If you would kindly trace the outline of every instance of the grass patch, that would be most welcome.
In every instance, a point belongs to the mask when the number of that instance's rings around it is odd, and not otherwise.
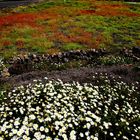
[[[55,6],[59,6],[64,5],[64,4],[63,0],[58,0],[56,1],[52,0],[54,1],[49,1],[45,0],[44,2],[40,2],[36,4],[31,4],[28,6],[20,6],[11,10],[14,12],[28,12],[26,13],[31,12],[35,12],[44,10]]]
[[[134,19],[136,18],[120,17],[111,17],[95,16],[91,16],[88,15],[84,16],[80,16],[76,18],[77,21],[75,22],[77,26],[80,26],[81,28],[85,28],[86,31],[94,33],[93,34],[94,38],[97,38],[99,33],[102,33],[103,37],[101,44],[108,48],[109,46],[111,50],[115,48],[113,46],[117,47],[114,49],[119,49],[123,47],[127,47],[130,48],[137,45],[137,40],[139,40],[140,30],[139,24],[140,20],[140,18]],[[113,48],[110,47],[112,46]],[[121,23],[120,21],[121,19]]]
[[[29,45],[28,48],[32,48],[30,49],[34,52],[44,53],[49,49],[52,47],[53,47],[53,42],[48,41],[48,39],[44,38],[35,38],[27,45]]]
[[[28,6],[20,6],[13,9],[11,10],[14,12],[36,12],[48,9],[48,8],[52,8],[56,6],[63,6],[67,8],[73,7],[78,8],[84,8],[84,9],[89,7],[89,2],[82,1],[68,0],[65,2],[63,1],[65,0],[56,0],[58,1],[53,0],[49,1],[46,0],[37,4],[31,4]],[[60,8],[59,10],[61,10]]]
[[[61,48],[65,51],[75,50],[79,50],[85,48],[85,46],[75,43],[69,43],[65,45]]]

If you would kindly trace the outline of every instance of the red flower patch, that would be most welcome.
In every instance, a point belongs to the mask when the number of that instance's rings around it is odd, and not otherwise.
[[[0,26],[11,26],[15,24],[20,24],[25,25],[23,24],[34,25],[35,23],[35,19],[36,21],[37,15],[35,14],[30,14],[32,13],[28,14],[13,14],[8,16],[4,16],[0,18]]]
[[[104,16],[127,16],[129,17],[140,16],[140,14],[135,13],[131,12],[128,11],[129,7],[125,5],[117,4],[119,5],[115,4],[116,5],[107,4],[109,5],[105,4],[107,5],[101,4],[103,5],[98,5],[94,6],[96,7],[96,10],[80,10],[80,13],[83,14],[90,14]]]
[[[81,10],[81,13],[84,14],[94,14],[95,12],[95,10]]]
[[[3,44],[3,46],[8,46],[12,45],[11,41],[4,41]]]
[[[22,47],[23,45],[24,47],[24,42],[22,40],[18,40],[17,42],[16,40],[16,46]]]

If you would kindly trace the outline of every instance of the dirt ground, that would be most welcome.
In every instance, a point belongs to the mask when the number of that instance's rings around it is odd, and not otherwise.
[[[82,84],[83,83],[91,83],[96,85],[97,83],[97,79],[94,79],[93,76],[104,75],[106,72],[107,76],[111,79],[114,78],[116,79],[127,83],[130,84],[137,82],[137,81],[140,82],[140,71],[135,71],[132,67],[131,65],[116,65],[114,66],[107,66],[89,67],[82,67],[78,69],[76,68],[59,71],[50,71],[52,72],[44,71],[33,71],[28,73],[24,73],[20,75],[10,76],[12,77],[6,78],[2,78],[0,79],[0,83],[4,84],[9,84],[12,86],[16,86],[25,85],[29,83],[32,83],[35,79],[39,80],[43,80],[45,76],[46,77],[50,80],[55,79],[53,80],[61,79],[65,84],[65,82],[69,82],[76,81]],[[121,76],[121,80],[120,78]]]

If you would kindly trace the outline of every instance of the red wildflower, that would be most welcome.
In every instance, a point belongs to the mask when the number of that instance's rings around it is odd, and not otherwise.
[[[3,44],[3,46],[8,46],[12,45],[12,42],[10,41],[4,41]]]

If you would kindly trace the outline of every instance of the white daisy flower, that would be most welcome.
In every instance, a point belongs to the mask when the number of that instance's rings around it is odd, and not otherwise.
[[[29,114],[29,119],[34,120],[36,119],[35,115],[31,114],[30,116]]]

